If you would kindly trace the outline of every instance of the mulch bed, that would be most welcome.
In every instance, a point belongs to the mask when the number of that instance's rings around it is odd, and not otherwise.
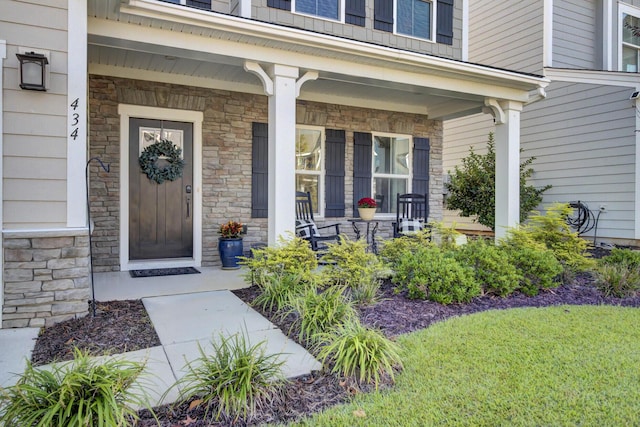
[[[507,298],[484,296],[476,298],[469,304],[454,304],[446,306],[428,301],[410,300],[402,293],[396,294],[389,282],[383,284],[381,300],[377,304],[360,309],[363,323],[378,328],[390,337],[425,328],[434,323],[451,317],[465,315],[492,309],[506,309],[520,307],[544,307],[556,305],[599,305],[604,304],[635,307],[640,307],[640,297],[619,299],[604,296],[592,285],[593,279],[589,273],[579,275],[570,283],[554,289],[544,291],[533,298],[517,293]],[[46,329],[38,340],[33,358],[34,363],[47,363],[53,359],[63,360],[70,358],[72,346],[84,346],[96,354],[127,351],[159,345],[157,336],[140,301],[100,302],[98,316],[64,322]],[[188,425],[194,427],[214,425],[257,425],[270,422],[283,423],[301,418],[330,406],[346,401],[355,393],[366,391],[351,381],[329,374],[317,372],[311,375],[296,378],[284,388],[281,396],[273,404],[262,407],[251,420],[226,420],[211,424],[203,421],[204,412],[201,408],[190,409],[188,404],[156,408],[163,427]],[[257,286],[232,291],[240,298],[249,304],[258,293]],[[291,319],[278,319],[268,312],[261,312],[286,333],[290,330]],[[142,411],[139,426],[157,425],[147,411]],[[390,387],[391,383],[384,383],[383,387]],[[298,339],[293,331],[292,339]]]

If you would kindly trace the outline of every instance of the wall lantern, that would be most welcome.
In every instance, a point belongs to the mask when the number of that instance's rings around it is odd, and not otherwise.
[[[26,52],[21,54],[17,53],[16,55],[20,63],[20,73],[21,79],[20,88],[28,90],[46,91],[45,85],[46,67],[48,63],[47,57],[43,54],[32,52]]]

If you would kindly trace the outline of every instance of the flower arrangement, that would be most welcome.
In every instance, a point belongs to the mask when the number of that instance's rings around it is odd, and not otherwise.
[[[229,221],[226,223],[221,225],[219,231],[220,235],[224,238],[239,238],[244,231],[244,227],[242,223],[234,221]]]
[[[363,197],[357,202],[358,207],[363,208],[375,208],[377,207],[377,203],[374,198],[367,197]]]

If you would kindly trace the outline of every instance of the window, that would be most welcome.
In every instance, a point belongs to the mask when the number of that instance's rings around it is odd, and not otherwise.
[[[623,14],[622,25],[622,66],[621,71],[630,72],[639,72],[640,37],[640,18],[627,14]]]
[[[378,212],[383,213],[390,213],[395,212],[396,207],[395,205],[396,195],[410,192],[411,158],[411,137],[407,136],[373,135],[373,193],[378,202],[383,205],[379,207]]]
[[[339,0],[295,0],[295,11],[297,12],[316,16],[336,20],[341,20],[340,11],[341,5]]]
[[[323,152],[324,130],[321,128],[307,127],[296,128],[296,191],[310,192],[314,210],[314,214],[321,216],[324,214],[323,209],[324,202],[323,198],[324,190],[324,159]]]
[[[163,0],[170,3],[172,3],[184,5],[191,7],[207,10],[211,10],[211,0]]]
[[[416,0],[396,0],[396,32],[402,34],[425,39],[432,39],[431,31],[432,13],[432,4],[430,1]]]

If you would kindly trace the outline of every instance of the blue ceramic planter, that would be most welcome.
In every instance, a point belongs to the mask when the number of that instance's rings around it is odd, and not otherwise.
[[[242,238],[219,238],[219,242],[218,247],[220,256],[222,263],[222,269],[239,269],[240,267],[238,263],[239,259],[237,258],[243,256],[243,242]]]

